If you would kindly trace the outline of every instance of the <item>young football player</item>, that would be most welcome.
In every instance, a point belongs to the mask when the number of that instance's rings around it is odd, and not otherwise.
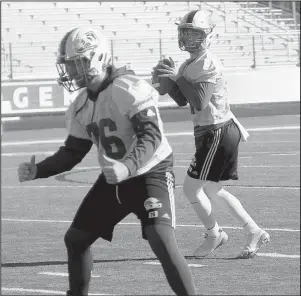
[[[173,60],[159,62],[152,73],[152,80],[160,94],[168,93],[180,107],[189,104],[193,118],[195,143],[196,151],[187,173],[183,187],[184,193],[206,229],[205,240],[194,252],[194,256],[205,257],[227,242],[229,236],[219,226],[214,215],[211,202],[225,210],[235,217],[246,232],[247,242],[237,258],[252,258],[261,246],[268,243],[270,239],[269,234],[258,226],[246,211],[238,199],[223,188],[224,181],[238,179],[237,169],[239,141],[246,141],[248,134],[230,110],[227,95],[227,89],[221,62],[209,49],[210,41],[213,35],[214,26],[209,15],[203,11],[195,10],[186,14],[178,25],[178,43],[181,50],[189,52],[190,56],[176,71]]]
[[[58,82],[69,91],[82,90],[67,110],[68,122],[68,135],[63,146],[53,155],[38,163],[32,160],[19,166],[18,173],[20,182],[49,177],[70,170],[81,161],[90,150],[93,143],[97,146],[98,158],[102,172],[83,200],[64,238],[68,256],[69,289],[67,294],[72,296],[87,295],[93,262],[90,246],[100,237],[111,242],[115,225],[132,212],[141,220],[143,238],[147,240],[151,248],[161,263],[170,287],[178,295],[196,295],[193,279],[187,263],[178,248],[174,232],[175,218],[173,156],[171,148],[163,132],[162,122],[157,106],[158,95],[154,88],[125,67],[117,69],[112,65],[110,54],[105,37],[98,31],[92,28],[80,27],[67,32],[59,44],[57,64],[59,75]]]

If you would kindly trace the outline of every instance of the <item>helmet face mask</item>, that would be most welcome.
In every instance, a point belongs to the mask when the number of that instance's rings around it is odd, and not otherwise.
[[[56,65],[59,76],[58,83],[70,92],[76,91],[82,88],[90,86],[95,80],[99,85],[106,75],[108,66],[111,65],[111,59],[105,37],[99,32],[90,28],[78,28],[67,33],[62,40],[59,47],[59,52]],[[93,79],[97,77],[99,79]]]
[[[76,91],[86,86],[88,82],[87,75],[88,74],[90,61],[83,57],[79,56],[77,58],[59,62],[56,63],[57,70],[59,74],[59,84],[61,85],[70,92]]]
[[[181,50],[190,52],[190,53],[206,49],[210,46],[210,42],[213,35],[213,29],[215,26],[211,21],[209,15],[202,11],[192,11],[185,15],[178,26],[178,43]]]
[[[206,35],[205,31],[201,30],[187,29],[179,29],[179,45],[181,49],[189,52],[193,52],[198,50],[202,48],[204,43],[206,40]]]

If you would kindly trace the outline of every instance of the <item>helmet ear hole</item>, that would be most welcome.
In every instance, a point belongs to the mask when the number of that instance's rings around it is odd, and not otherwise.
[[[101,61],[103,58],[104,54],[103,53],[99,56],[98,60]]]

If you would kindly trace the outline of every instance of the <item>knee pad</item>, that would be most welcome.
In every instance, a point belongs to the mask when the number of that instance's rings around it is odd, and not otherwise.
[[[186,175],[183,186],[183,191],[188,200],[192,203],[196,203],[198,200],[197,196],[198,197],[203,189],[207,184],[210,181],[205,181],[197,179],[191,178],[190,176]]]

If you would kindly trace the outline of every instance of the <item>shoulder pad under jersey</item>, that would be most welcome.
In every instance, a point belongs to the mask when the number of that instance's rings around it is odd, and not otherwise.
[[[222,75],[223,68],[222,64],[218,58],[208,50],[203,54],[203,55],[195,60],[184,69],[184,77],[188,80],[195,83],[196,82],[210,82],[214,83],[216,82],[216,78]]]
[[[73,101],[69,106],[66,112],[66,117],[70,119],[75,117],[78,110],[82,108],[82,107],[85,103],[87,98],[87,92],[85,88],[84,90],[80,91]]]
[[[122,75],[114,80],[112,87],[112,98],[122,114],[128,114],[130,117],[134,114],[147,107],[157,104],[158,98],[159,97],[157,92],[149,83],[135,75]]]

